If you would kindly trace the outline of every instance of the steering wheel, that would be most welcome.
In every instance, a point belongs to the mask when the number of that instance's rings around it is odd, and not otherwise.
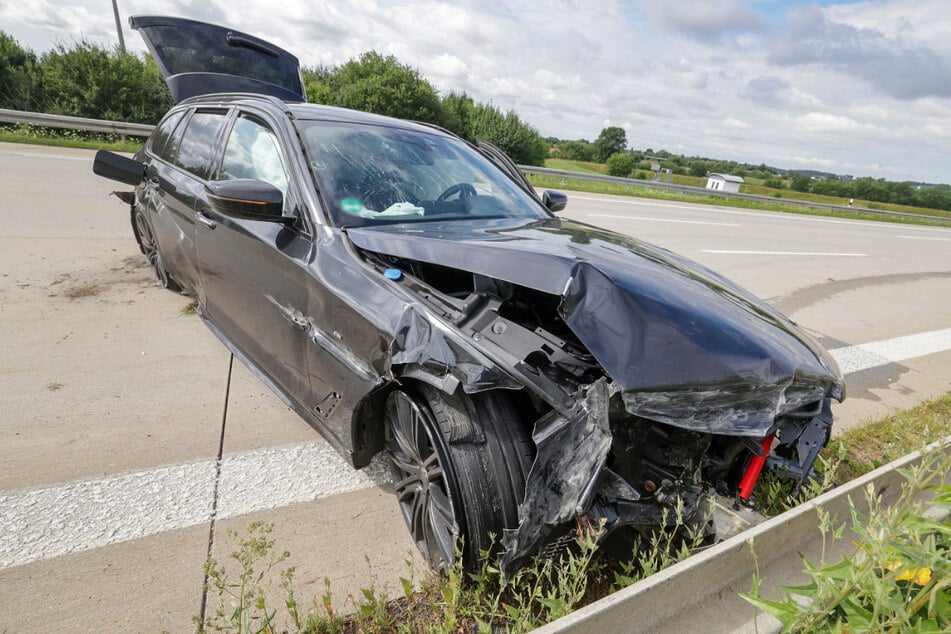
[[[439,195],[435,202],[438,203],[444,202],[453,195],[458,193],[460,200],[478,195],[475,189],[470,183],[463,182],[452,185],[446,189],[443,193]]]

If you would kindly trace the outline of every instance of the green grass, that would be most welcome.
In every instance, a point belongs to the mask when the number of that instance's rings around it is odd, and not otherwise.
[[[771,615],[782,623],[783,632],[951,632],[951,523],[947,519],[951,509],[951,485],[945,484],[951,474],[951,455],[945,447],[925,452],[918,464],[899,470],[905,480],[897,501],[886,505],[882,499],[883,491],[876,491],[871,485],[865,489],[865,509],[849,496],[846,517],[835,517],[817,507],[821,551],[816,562],[802,557],[803,571],[808,579],[806,584],[782,587],[784,598],[767,598],[762,594],[759,570],[753,575],[751,592],[740,595],[758,609]],[[755,543],[750,539],[749,545],[756,559]],[[852,534],[846,536],[845,529],[850,527]]]
[[[921,448],[924,443],[941,439],[951,435],[951,393],[939,398],[882,418],[848,431],[834,439],[824,451],[829,459],[838,459],[840,463],[836,478],[841,482],[848,481]]]
[[[951,215],[944,211],[914,208],[916,213],[935,216],[935,220],[878,215],[873,213],[864,213],[858,210],[832,210],[756,200],[717,197],[694,194],[685,194],[635,185],[625,185],[543,175],[530,175],[526,176],[533,187],[628,196],[643,198],[686,202],[758,210],[852,219],[908,224],[947,227],[948,223],[939,219]]]
[[[48,146],[64,147],[134,153],[143,147],[144,139],[137,137],[130,137],[125,141],[121,141],[116,135],[88,133],[79,131],[65,130],[54,130],[24,125],[19,126],[0,124],[0,142],[19,143]]]
[[[417,582],[411,559],[407,560],[407,576],[400,578],[401,596],[387,597],[372,581],[355,596],[334,596],[329,580],[324,579],[324,594],[300,603],[293,592],[293,568],[280,569],[289,559],[289,553],[277,551],[270,525],[252,523],[246,536],[229,535],[235,545],[228,566],[211,559],[207,563],[209,599],[205,620],[195,617],[200,631],[341,633],[356,632],[521,632],[531,630],[629,585],[690,556],[692,540],[673,542],[660,533],[638,545],[636,558],[618,562],[597,549],[594,532],[580,533],[578,546],[557,560],[540,560],[505,580],[490,559],[484,559],[479,572],[465,573],[457,566],[445,577],[430,575]],[[823,463],[839,467],[834,473],[841,483],[922,447],[924,443],[951,435],[951,393],[942,397],[880,419],[837,437],[823,452]],[[899,571],[874,578],[861,571],[853,577],[862,584],[882,585],[890,591],[918,590],[900,579]],[[792,615],[798,609],[792,603],[780,605],[761,598],[757,579],[748,598],[760,608],[788,611]],[[947,539],[926,563],[936,573],[948,569]],[[901,517],[888,508],[877,515],[889,517],[893,530],[901,530]],[[806,496],[777,501],[780,506],[803,502]],[[923,589],[947,594],[947,588],[933,583]],[[930,528],[915,514],[916,528]],[[827,604],[821,607],[821,614],[834,612]],[[944,495],[951,501],[951,487]]]
[[[769,196],[775,196],[777,192],[785,199],[844,206],[848,205],[850,199],[823,195],[786,189],[779,190],[748,183],[741,186],[741,192],[758,195]],[[878,210],[929,215],[951,218],[951,212],[942,210],[871,201],[860,199],[855,199],[854,206]]]
[[[579,161],[563,159],[547,159],[544,166],[547,168],[588,173],[606,174],[606,165],[599,163]]]
[[[764,187],[762,179],[749,178],[741,188],[742,193],[793,200],[833,205],[848,206],[849,199],[783,189]],[[623,185],[608,183],[592,183],[577,179],[567,179],[567,184],[561,184],[561,177],[528,176],[535,186],[552,186],[548,184],[538,185],[534,179],[556,179],[557,185],[565,189],[653,198],[666,198],[656,194],[647,188],[633,188]],[[705,196],[694,196],[694,202],[751,208],[785,211],[792,213],[806,213],[882,221],[883,217],[860,212],[823,210],[814,207],[811,212],[796,205],[785,205],[780,210],[766,203],[757,203],[753,206],[738,204],[736,200]],[[940,210],[864,200],[854,200],[854,206],[868,209],[925,215],[951,219],[951,211]],[[559,159],[547,159],[544,167],[569,171],[606,174],[605,164]],[[705,188],[707,179],[700,177],[672,174],[670,184]],[[687,198],[677,196],[681,201]],[[594,189],[595,185],[604,187]]]

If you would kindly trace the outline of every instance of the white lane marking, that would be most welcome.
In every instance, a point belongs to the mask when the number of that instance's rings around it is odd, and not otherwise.
[[[914,358],[945,351],[951,349],[951,328],[884,340],[830,350],[830,354],[835,358],[842,372],[846,374],[894,363],[898,363]]]
[[[80,161],[90,161],[91,157],[85,157],[65,155],[39,153],[19,152],[3,152],[0,156],[12,156],[30,158],[43,158]]]
[[[951,238],[934,237],[926,236],[917,236],[897,235],[898,238],[913,240],[919,240],[942,241],[951,242]]]
[[[0,569],[200,524],[211,519],[215,460],[205,460],[20,492],[0,494]],[[363,471],[355,471],[327,443],[315,442],[225,455],[222,460],[217,517],[231,517],[264,509],[275,508],[366,488],[389,479],[383,463],[378,461]]]
[[[0,569],[169,531],[207,522],[211,516],[215,460],[206,460],[28,490],[0,493]],[[222,459],[217,517],[231,517],[360,490],[390,480],[385,460],[377,460],[364,471],[354,471],[333,449],[321,441],[229,454]],[[845,375],[951,349],[951,328],[830,350]]]
[[[712,254],[754,255],[770,255],[793,256],[814,256],[837,257],[867,257],[865,253],[831,252],[804,252],[782,251],[748,250],[728,250],[704,249],[700,252]]]
[[[587,217],[611,218],[632,220],[652,222],[658,222],[677,223],[716,226],[739,227],[743,225],[733,223],[726,223],[702,221],[664,218],[632,216],[624,215],[600,214],[592,214],[588,213]]]
[[[731,222],[707,222],[703,220],[677,220],[673,218],[648,218],[644,216],[622,216],[618,214],[584,214],[590,218],[620,218],[624,220],[641,220],[647,222],[676,222],[688,225],[709,225],[713,227],[739,227],[744,226]]]
[[[665,208],[682,209],[700,213],[713,213],[772,219],[782,219],[794,221],[834,224],[842,224],[865,228],[910,231],[930,231],[947,233],[951,232],[951,228],[935,227],[925,227],[873,221],[836,219],[789,212],[772,212],[768,213],[749,211],[728,210],[712,205],[704,205],[699,203],[693,206],[673,204],[661,199],[651,199],[651,202],[645,202],[613,198],[602,198],[571,195],[569,200],[585,200],[606,203],[655,207],[659,205]]]

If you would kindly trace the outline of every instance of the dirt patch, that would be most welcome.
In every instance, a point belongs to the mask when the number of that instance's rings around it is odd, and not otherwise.
[[[136,269],[148,268],[149,265],[146,259],[143,255],[125,257],[122,261],[123,266],[127,268]]]
[[[71,300],[77,300],[97,296],[106,290],[106,287],[102,285],[94,283],[89,284],[75,286],[66,291],[66,292],[62,295]]]

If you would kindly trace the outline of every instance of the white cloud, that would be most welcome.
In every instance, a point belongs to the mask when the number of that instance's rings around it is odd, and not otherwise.
[[[575,0],[289,0],[277,4],[263,0],[246,0],[238,9],[219,0],[118,0],[121,14],[168,14],[220,22],[268,39],[298,55],[306,66],[339,64],[372,48],[417,68],[442,92],[461,91],[505,109],[514,108],[545,136],[594,139],[605,125],[623,125],[632,146],[783,166],[809,166],[861,175],[866,171],[919,180],[951,180],[951,79],[934,73],[951,68],[951,12],[947,0],[877,0],[827,3],[816,9],[810,0],[788,0],[785,4],[755,0],[718,0],[701,3],[659,3],[654,0],[605,0],[596,6]],[[0,0],[0,28],[41,53],[58,40],[67,42],[84,35],[112,46],[116,39],[110,3],[75,0]],[[125,28],[126,43],[134,51],[145,51],[139,35]],[[803,23],[820,29],[798,42]]]
[[[821,112],[811,112],[796,118],[795,122],[798,129],[805,132],[818,133],[839,133],[843,132],[850,133],[855,132],[861,129],[863,126],[856,121],[847,117],[834,115]]]

